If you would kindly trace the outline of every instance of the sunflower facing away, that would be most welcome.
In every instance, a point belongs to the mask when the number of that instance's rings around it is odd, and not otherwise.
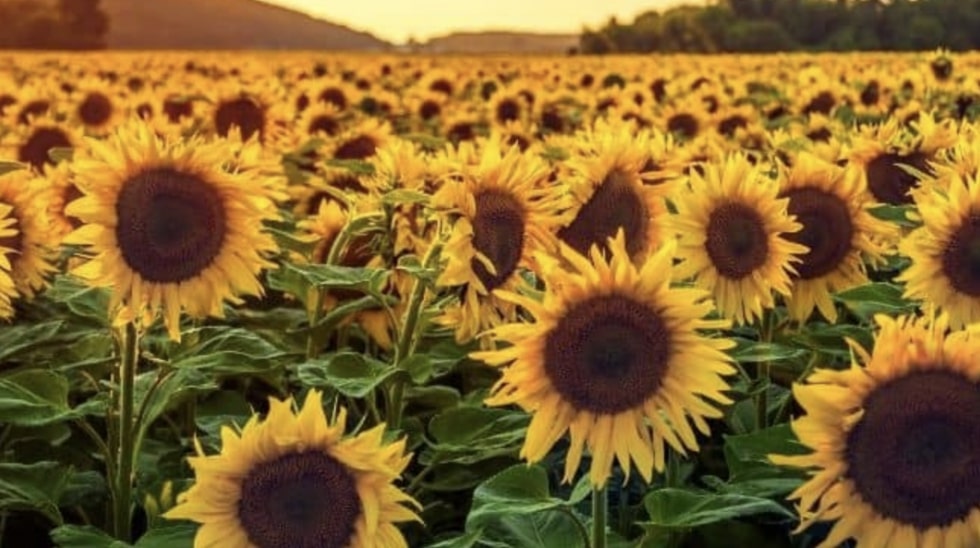
[[[567,431],[572,441],[565,462],[564,481],[572,481],[586,446],[592,454],[590,480],[594,486],[604,486],[611,473],[614,458],[628,475],[632,463],[648,483],[654,470],[664,471],[666,444],[683,455],[698,449],[693,427],[705,434],[710,431],[705,418],[722,416],[717,404],[731,403],[725,392],[728,386],[723,376],[735,372],[724,350],[733,346],[731,340],[705,337],[698,330],[728,327],[729,321],[702,319],[714,309],[706,291],[695,288],[671,288],[670,283],[674,246],[673,239],[637,266],[630,258],[622,230],[609,243],[609,258],[594,246],[590,260],[564,245],[560,251],[563,261],[542,259],[542,275],[546,288],[543,302],[508,292],[498,292],[499,297],[517,303],[533,317],[535,322],[506,324],[491,331],[496,339],[512,345],[499,350],[473,353],[473,357],[493,366],[506,366],[487,403],[493,406],[516,404],[533,414],[521,455],[531,463],[540,461]]]
[[[980,545],[980,360],[980,332],[973,330],[947,334],[945,317],[934,320],[878,316],[880,328],[872,354],[852,344],[865,366],[854,365],[848,370],[816,370],[804,384],[795,385],[792,393],[808,414],[792,422],[792,428],[803,444],[814,452],[796,456],[771,455],[775,464],[812,470],[812,477],[789,497],[798,500],[802,530],[819,521],[836,521],[821,548],[839,547],[847,538],[854,538],[861,547],[968,548]]]
[[[52,225],[48,209],[53,200],[54,190],[46,181],[27,170],[15,170],[0,177],[0,203],[13,207],[8,216],[16,221],[11,227],[16,233],[0,239],[0,246],[12,250],[6,254],[11,266],[10,273],[19,295],[30,299],[47,286],[50,279],[57,269],[53,264],[56,258],[60,235]]]
[[[837,314],[830,293],[844,290],[867,282],[865,259],[874,264],[883,262],[891,240],[895,239],[896,233],[895,227],[872,216],[868,209],[874,205],[859,171],[847,170],[806,153],[800,153],[783,181],[779,197],[788,199],[788,212],[803,226],[799,232],[787,235],[788,240],[806,246],[808,250],[794,267],[792,291],[786,298],[789,315],[799,321],[807,320],[815,306],[831,322],[836,321]]]
[[[262,257],[277,250],[273,239],[262,231],[262,222],[275,215],[267,185],[251,172],[225,171],[230,154],[222,141],[161,142],[142,122],[123,128],[104,141],[88,141],[89,155],[74,162],[75,183],[84,195],[67,206],[66,213],[79,218],[84,225],[67,236],[64,243],[88,246],[91,258],[73,272],[95,286],[113,287],[109,312],[116,313],[118,305],[125,305],[130,313],[139,315],[147,325],[160,310],[171,338],[180,340],[179,319],[182,308],[193,317],[222,316],[225,299],[235,301],[238,294],[261,295],[262,287],[256,277],[261,269],[272,265]]]
[[[920,299],[946,312],[954,329],[980,320],[980,182],[975,176],[963,177],[954,174],[946,191],[917,195],[916,202],[923,225],[912,232],[899,245],[900,252],[911,259],[911,264],[897,279],[906,283],[905,296]]]
[[[202,524],[195,538],[195,548],[280,548],[308,547],[327,548],[406,547],[407,543],[395,524],[419,519],[405,503],[417,507],[416,502],[393,485],[409,462],[404,440],[385,445],[383,441],[384,424],[351,437],[344,437],[346,412],[342,407],[332,424],[324,415],[321,392],[313,390],[307,395],[303,406],[296,413],[293,400],[270,400],[270,410],[264,421],[254,415],[239,433],[226,425],[221,434],[223,448],[220,454],[208,456],[197,446],[198,456],[187,459],[197,475],[195,484],[178,498],[178,505],[163,515],[169,519],[186,519]]]
[[[12,266],[9,256],[14,253],[14,249],[8,246],[16,243],[19,234],[16,226],[17,222],[13,214],[13,207],[6,204],[0,204],[0,318],[5,319],[11,318],[14,314],[12,301],[17,295],[17,290],[11,274]]]
[[[773,291],[788,296],[790,291],[790,275],[794,272],[792,264],[808,249],[790,240],[790,235],[800,230],[801,226],[787,211],[788,200],[777,198],[778,184],[749,163],[744,156],[732,154],[719,166],[713,163],[705,164],[703,177],[695,171],[691,172],[690,186],[672,198],[678,211],[673,220],[679,239],[678,254],[681,260],[674,272],[677,279],[694,278],[697,285],[710,291],[716,300],[719,312],[740,325],[761,316],[763,309],[775,307]]]
[[[535,158],[522,155],[517,146],[503,152],[496,142],[488,142],[478,164],[462,166],[461,181],[446,180],[432,198],[433,206],[452,219],[452,231],[443,251],[447,263],[436,284],[443,287],[459,287],[461,292],[458,304],[448,306],[438,322],[454,328],[457,342],[471,341],[484,329],[512,319],[516,311],[512,303],[498,299],[491,293],[498,288],[512,289],[521,283],[520,269],[532,269],[534,253],[553,247],[560,197],[552,189],[542,187],[548,174],[546,166]]]

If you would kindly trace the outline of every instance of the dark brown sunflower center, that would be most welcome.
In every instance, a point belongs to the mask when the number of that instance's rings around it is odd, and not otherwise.
[[[741,279],[765,264],[769,254],[769,243],[765,224],[759,213],[748,205],[732,202],[717,207],[711,212],[706,232],[705,249],[712,263],[720,275],[730,279]]]
[[[109,98],[100,93],[89,93],[78,107],[78,114],[84,124],[91,126],[100,126],[106,123],[111,117],[113,110],[113,105]]]
[[[342,143],[335,151],[334,156],[336,159],[347,160],[362,160],[373,156],[377,150],[378,144],[371,136],[365,135],[359,135]]]
[[[0,93],[0,116],[4,115],[7,108],[17,103],[17,99],[12,95],[8,94]]]
[[[193,113],[193,106],[190,101],[182,100],[175,98],[169,98],[164,101],[163,110],[168,119],[171,123],[175,123],[179,122],[181,118],[188,117]]]
[[[546,108],[541,115],[541,125],[548,130],[552,132],[561,133],[565,131],[565,123],[564,119],[558,111],[552,108]]]
[[[250,541],[260,548],[341,548],[347,546],[355,531],[355,525],[362,510],[355,479],[345,466],[329,455],[315,450],[285,455],[271,461],[255,465],[241,484],[241,497],[238,504],[238,518]]]
[[[698,134],[700,127],[698,120],[694,115],[686,113],[681,113],[671,116],[667,121],[667,126],[668,132],[678,134],[685,138],[693,138]]]
[[[847,476],[853,481],[859,495],[883,516],[924,530],[934,526],[943,526],[964,518],[980,504],[980,385],[957,373],[943,370],[915,372],[877,387],[864,401],[864,415],[846,438]]]
[[[581,411],[590,411],[597,414],[615,414],[641,405],[659,389],[667,372],[671,350],[670,331],[661,316],[647,305],[626,296],[614,294],[594,297],[574,305],[548,334],[545,343],[545,371],[552,384],[565,400]]]
[[[487,257],[494,266],[496,273],[492,275],[481,261],[474,258],[471,263],[474,273],[487,290],[491,291],[499,287],[508,280],[517,268],[523,251],[525,236],[525,211],[520,201],[510,193],[497,190],[487,190],[475,195],[476,215],[472,221],[473,229],[472,243],[475,249]]]
[[[836,104],[836,99],[832,93],[828,91],[821,91],[804,106],[803,113],[808,114],[818,113],[823,114],[829,114],[833,109]]]
[[[42,115],[47,112],[50,107],[50,102],[46,100],[34,100],[23,106],[18,115],[18,123],[25,125],[34,117]]]
[[[18,149],[18,160],[30,165],[40,172],[45,164],[54,165],[53,161],[48,154],[52,148],[66,148],[71,146],[71,142],[65,132],[56,127],[39,127],[33,131],[29,137]]]
[[[470,141],[476,138],[476,133],[473,124],[469,122],[460,122],[453,125],[447,132],[447,138],[451,141],[455,142]]]
[[[127,264],[145,280],[158,283],[177,283],[197,276],[213,262],[223,247],[227,230],[227,221],[224,201],[218,190],[196,175],[181,172],[169,167],[147,169],[125,181],[118,197],[116,207],[117,219],[116,234],[121,252]]]
[[[780,196],[789,199],[788,210],[802,225],[802,229],[798,232],[785,235],[786,239],[810,248],[801,258],[802,262],[794,266],[800,279],[811,279],[821,277],[836,270],[851,251],[855,230],[848,206],[841,198],[830,192],[811,187],[803,187],[787,191]]]
[[[807,132],[806,137],[812,141],[817,142],[827,142],[832,138],[832,132],[828,128],[824,127],[820,127]]]
[[[860,100],[863,105],[868,106],[876,105],[880,97],[880,86],[877,81],[872,81],[865,86],[860,94]]]
[[[910,204],[913,200],[909,192],[917,183],[916,177],[904,170],[901,166],[906,165],[924,172],[929,172],[928,156],[920,152],[914,152],[907,155],[888,153],[882,154],[871,160],[866,167],[866,173],[869,189],[876,199],[884,203],[893,205]]]
[[[247,140],[257,133],[261,139],[261,135],[266,119],[264,109],[254,101],[246,97],[242,97],[222,102],[217,108],[214,119],[216,128],[220,136],[226,137],[234,125],[240,128],[242,138]]]
[[[504,123],[518,119],[520,115],[520,105],[514,99],[505,99],[498,104],[496,111],[496,118],[499,123]]]
[[[642,197],[633,186],[627,173],[616,170],[610,172],[596,190],[590,200],[584,204],[572,222],[558,232],[559,238],[581,254],[586,255],[594,244],[606,249],[608,238],[615,236],[620,227],[624,230],[627,251],[632,257],[647,247],[647,231],[650,221],[650,213]]]
[[[346,109],[348,102],[347,98],[343,91],[337,88],[332,87],[323,90],[319,96],[319,100],[322,102],[331,104],[335,106],[340,110]]]
[[[336,135],[339,129],[339,122],[334,118],[327,115],[320,115],[313,118],[310,122],[307,129],[309,134],[315,134],[319,132],[322,132],[330,136]]]
[[[973,297],[980,296],[980,214],[973,214],[964,220],[958,229],[954,232],[942,253],[941,263],[943,273],[955,290]]]
[[[430,84],[429,90],[445,94],[445,95],[449,96],[453,94],[453,86],[448,80],[444,79],[438,79]]]
[[[432,100],[425,100],[419,108],[419,115],[424,120],[429,120],[437,116],[441,113],[441,108],[439,104]]]
[[[745,117],[738,115],[733,115],[725,118],[718,124],[718,132],[726,136],[730,137],[735,134],[738,129],[747,127],[748,123]]]

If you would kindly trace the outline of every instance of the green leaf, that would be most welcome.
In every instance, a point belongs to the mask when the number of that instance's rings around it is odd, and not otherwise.
[[[37,348],[50,345],[52,340],[65,323],[63,320],[53,320],[35,324],[16,324],[3,326],[0,330],[0,362],[11,361],[20,354]]]
[[[883,314],[894,315],[914,311],[917,307],[914,303],[903,298],[901,286],[882,282],[875,282],[856,287],[836,294],[836,299],[841,302],[856,315],[864,319],[869,319],[876,314]]]
[[[63,525],[52,530],[50,534],[52,541],[61,548],[132,548],[130,544],[117,540],[101,530],[93,526]]]
[[[69,161],[73,158],[74,150],[70,147],[53,147],[48,150],[48,156],[55,164],[65,161]]]
[[[381,293],[381,289],[386,281],[389,273],[383,269],[344,266],[328,264],[301,264],[283,263],[279,269],[271,272],[268,277],[270,287],[291,293],[301,299],[306,299],[307,293],[310,289],[342,289],[377,295]]]
[[[212,391],[202,402],[198,403],[195,414],[195,422],[198,428],[212,436],[219,437],[222,426],[244,425],[252,414],[252,410],[244,395],[237,391],[228,390]]]
[[[195,368],[215,374],[266,373],[275,368],[287,356],[286,352],[266,340],[258,333],[242,328],[235,328],[224,326],[210,326],[186,331],[183,336],[183,341],[173,356],[171,365],[176,368]]]
[[[382,198],[382,203],[388,205],[417,204],[423,204],[428,202],[430,197],[427,193],[403,189],[397,189],[385,193]]]
[[[776,514],[790,519],[795,516],[780,504],[768,499],[741,495],[698,492],[672,488],[666,488],[651,492],[644,499],[644,505],[651,520],[643,524],[669,528],[691,528],[734,518],[760,514]]]
[[[19,170],[28,168],[26,165],[18,162],[8,161],[0,161],[0,175]]]
[[[502,516],[499,521],[489,524],[483,531],[482,545],[495,548],[586,548],[585,539],[570,514],[563,511],[552,510],[552,511],[529,514],[510,514]]]
[[[445,411],[432,419],[429,424],[429,433],[436,442],[432,447],[432,451],[439,454],[440,461],[470,464],[494,457],[515,455],[523,441],[529,419],[525,413],[503,409],[493,409],[477,407],[461,407]],[[427,453],[420,459],[426,461],[432,456]]]
[[[477,545],[477,543],[483,535],[483,530],[476,530],[471,532],[455,537],[437,542],[429,545],[425,548],[471,548]]]
[[[363,398],[398,370],[386,363],[363,354],[352,352],[340,352],[300,364],[298,368],[297,376],[304,385],[311,387],[333,387],[344,395],[356,398]]]
[[[69,482],[72,471],[56,462],[45,461],[31,464],[11,463],[0,463],[0,511],[31,511],[39,513],[56,525],[60,525],[62,521],[58,503]]]
[[[199,525],[188,522],[176,522],[173,524],[155,528],[148,531],[136,542],[135,548],[166,548],[189,547],[194,544],[194,539]]]
[[[424,384],[432,377],[433,371],[433,362],[427,354],[417,353],[410,356],[401,363],[401,367],[408,372],[413,382],[418,385]]]
[[[169,373],[160,381],[161,371],[155,371],[142,374],[136,379],[136,400],[145,410],[140,426],[141,436],[149,429],[158,417],[181,402],[193,397],[197,394],[219,388],[210,376],[197,369],[187,368],[181,368]],[[156,387],[150,395],[149,390],[155,383]],[[148,394],[150,399],[145,400]]]
[[[526,514],[554,509],[563,506],[566,502],[550,495],[546,470],[542,466],[521,464],[506,469],[478,486],[473,494],[473,502],[466,523],[466,530],[474,530],[490,525],[507,515]]]
[[[769,343],[750,341],[743,339],[737,339],[738,345],[731,355],[734,359],[740,363],[748,363],[769,362],[783,360],[795,360],[803,358],[809,353],[806,349],[799,348],[776,343]]]
[[[67,379],[58,373],[44,370],[26,370],[0,378],[0,421],[23,426],[38,426],[66,420],[79,415],[69,407],[68,400],[69,387]]]
[[[773,476],[780,476],[782,470],[771,463],[769,457],[774,454],[789,455],[796,455],[805,454],[810,451],[798,441],[789,424],[782,424],[747,434],[729,436],[725,436],[725,457],[730,472],[734,479],[745,473],[757,473],[760,467],[774,472]]]

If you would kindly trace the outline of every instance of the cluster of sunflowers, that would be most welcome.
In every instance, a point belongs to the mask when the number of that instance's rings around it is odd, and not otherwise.
[[[102,294],[103,327],[115,343],[102,350],[113,366],[50,367],[78,387],[90,379],[106,405],[90,423],[78,414],[73,432],[95,440],[107,489],[106,537],[132,542],[135,522],[190,521],[195,546],[494,546],[491,531],[448,526],[455,538],[425,530],[453,500],[424,487],[444,456],[421,460],[443,408],[413,415],[425,399],[452,392],[452,407],[499,407],[530,415],[518,450],[494,456],[562,467],[561,484],[582,480],[593,495],[592,515],[569,509],[588,546],[631,540],[658,547],[650,532],[637,539],[634,524],[607,525],[609,480],[639,474],[644,493],[677,487],[676,469],[707,444],[715,444],[747,402],[755,432],[775,432],[789,422],[795,450],[765,454],[761,465],[795,474],[792,489],[766,491],[796,503],[797,529],[784,535],[787,547],[807,533],[822,546],[974,547],[980,545],[980,269],[980,130],[973,120],[980,98],[980,56],[918,55],[521,59],[482,59],[254,54],[48,56],[0,55],[0,313],[10,330],[42,313],[52,285]],[[174,363],[184,348],[207,349],[206,330],[222,325],[288,334],[275,339],[283,375],[252,371],[266,389],[244,424],[223,423],[216,435],[195,423],[193,403],[209,395],[191,390],[190,402],[153,403],[191,379]],[[160,494],[140,483],[143,450],[155,419],[175,425],[166,439],[191,457]],[[229,387],[227,371],[217,371],[211,387]],[[464,378],[475,363],[489,383]],[[189,430],[167,415],[191,414]],[[55,540],[79,530],[60,523]],[[188,487],[171,501],[171,481]],[[872,297],[897,291],[878,307]],[[697,497],[708,488],[689,478]],[[46,366],[17,364],[10,373]]]

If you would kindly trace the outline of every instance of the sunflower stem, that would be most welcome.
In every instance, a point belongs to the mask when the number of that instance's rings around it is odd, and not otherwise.
[[[309,329],[307,337],[306,354],[307,360],[315,359],[319,353],[319,345],[316,339],[316,327],[322,316],[323,309],[325,298],[326,290],[321,288],[317,288],[313,309],[310,314],[309,321]]]
[[[418,330],[426,294],[426,280],[420,277],[415,279],[405,312],[402,318],[401,328],[395,350],[394,363],[395,370],[401,369],[405,361],[414,351],[418,339],[416,331]],[[405,375],[396,375],[393,380],[390,405],[386,410],[388,426],[394,429],[400,428],[405,379]],[[432,268],[439,259],[442,245],[437,242],[430,246],[423,259],[422,264],[423,271]]]
[[[608,498],[608,494],[605,487],[599,488],[593,486],[592,493],[592,548],[606,548],[606,529]]]
[[[133,468],[136,449],[134,441],[135,428],[134,421],[135,378],[138,355],[138,334],[134,323],[128,322],[122,334],[121,346],[122,348],[119,375],[119,382],[115,403],[118,410],[118,447],[113,448],[117,458],[113,498],[113,525],[115,538],[126,542],[131,542],[131,513]]]

